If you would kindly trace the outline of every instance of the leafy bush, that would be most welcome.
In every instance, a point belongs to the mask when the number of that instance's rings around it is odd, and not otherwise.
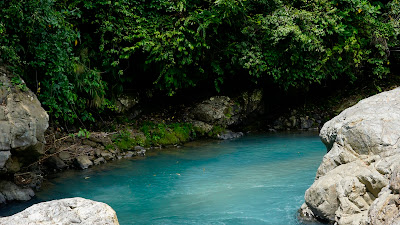
[[[87,61],[75,56],[76,46],[80,37],[80,32],[68,20],[80,16],[78,9],[69,10],[62,4],[62,8],[58,8],[54,0],[11,0],[0,2],[0,11],[1,15],[0,22],[0,57],[13,68],[16,73],[22,76],[32,89],[36,91],[40,100],[53,118],[71,122],[78,118],[83,121],[94,121],[88,109],[93,101],[97,107],[103,106],[102,101],[107,87],[96,70],[87,67]]]

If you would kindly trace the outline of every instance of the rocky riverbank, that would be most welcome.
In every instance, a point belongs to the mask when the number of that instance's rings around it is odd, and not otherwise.
[[[321,139],[326,146],[328,152],[325,156],[317,172],[315,183],[305,192],[305,204],[301,207],[300,214],[303,218],[323,220],[339,224],[351,224],[355,225],[368,224],[398,224],[400,217],[399,186],[400,150],[400,87],[371,97],[363,100],[354,106],[347,109],[325,124],[321,130],[320,135]]]
[[[16,200],[29,200],[34,194],[34,190],[38,189],[43,179],[47,174],[69,169],[84,169],[114,160],[125,158],[145,156],[147,150],[167,146],[178,146],[195,138],[208,137],[223,139],[230,139],[242,136],[243,132],[232,132],[229,128],[239,124],[249,118],[263,113],[263,94],[261,90],[257,90],[241,93],[231,98],[227,96],[217,96],[182,107],[179,113],[159,116],[154,113],[139,116],[140,110],[132,109],[139,101],[137,96],[120,98],[118,108],[115,113],[125,118],[122,122],[105,122],[104,131],[97,132],[80,129],[72,133],[53,126],[48,131],[49,123],[49,117],[34,94],[24,85],[24,81],[20,80],[17,86],[15,80],[19,78],[2,67],[0,77],[2,83],[0,96],[3,103],[0,107],[0,116],[2,133],[0,135],[0,204]]]

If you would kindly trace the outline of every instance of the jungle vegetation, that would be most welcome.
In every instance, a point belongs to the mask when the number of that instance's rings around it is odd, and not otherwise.
[[[199,85],[211,86],[219,92],[224,82],[233,79],[243,79],[259,84],[273,84],[285,89],[304,87],[330,80],[345,79],[348,83],[361,79],[379,79],[390,73],[390,49],[399,46],[399,32],[400,1],[347,0],[95,0],[9,0],[0,2],[0,63],[5,64],[24,79],[31,90],[35,91],[42,103],[53,119],[70,123],[76,122],[77,118],[83,121],[94,121],[92,110],[101,111],[113,107],[113,99],[124,91],[125,86],[156,88],[168,95]]]

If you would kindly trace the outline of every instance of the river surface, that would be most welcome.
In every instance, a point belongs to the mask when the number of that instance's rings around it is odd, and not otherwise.
[[[10,215],[38,202],[69,197],[82,197],[107,203],[116,211],[120,224],[249,224],[296,225],[301,224],[297,219],[297,211],[303,202],[306,189],[312,184],[318,167],[326,150],[316,133],[293,133],[289,134],[275,134],[249,135],[232,141],[201,141],[190,143],[180,148],[158,150],[149,152],[146,158],[121,160],[83,171],[67,171],[45,182],[42,189],[35,198],[28,202],[9,205],[0,209],[0,216]]]

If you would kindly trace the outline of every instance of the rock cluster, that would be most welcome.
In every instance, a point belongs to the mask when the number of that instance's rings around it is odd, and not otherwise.
[[[110,135],[104,132],[94,132],[87,138],[70,137],[64,141],[64,143],[49,152],[51,156],[44,161],[44,165],[50,170],[62,170],[68,168],[86,169],[94,165],[97,165],[111,161],[116,159],[127,158],[135,156],[145,156],[146,150],[138,145],[133,149],[129,151],[122,151],[112,145],[112,141]]]
[[[71,224],[92,225],[96,224],[107,225],[119,225],[116,213],[111,207],[104,203],[94,201],[81,198],[70,198],[68,199],[54,200],[52,201],[39,203],[32,206],[17,214],[8,217],[0,218],[0,224],[8,225],[17,225],[38,224],[48,225],[53,224]]]
[[[300,215],[304,217],[311,217],[340,224],[399,224],[400,214],[400,194],[400,110],[400,87],[391,91],[385,92],[363,100],[354,106],[347,109],[324,125],[320,132],[320,136],[328,151],[319,167],[314,184],[305,192],[305,203],[300,210]]]

